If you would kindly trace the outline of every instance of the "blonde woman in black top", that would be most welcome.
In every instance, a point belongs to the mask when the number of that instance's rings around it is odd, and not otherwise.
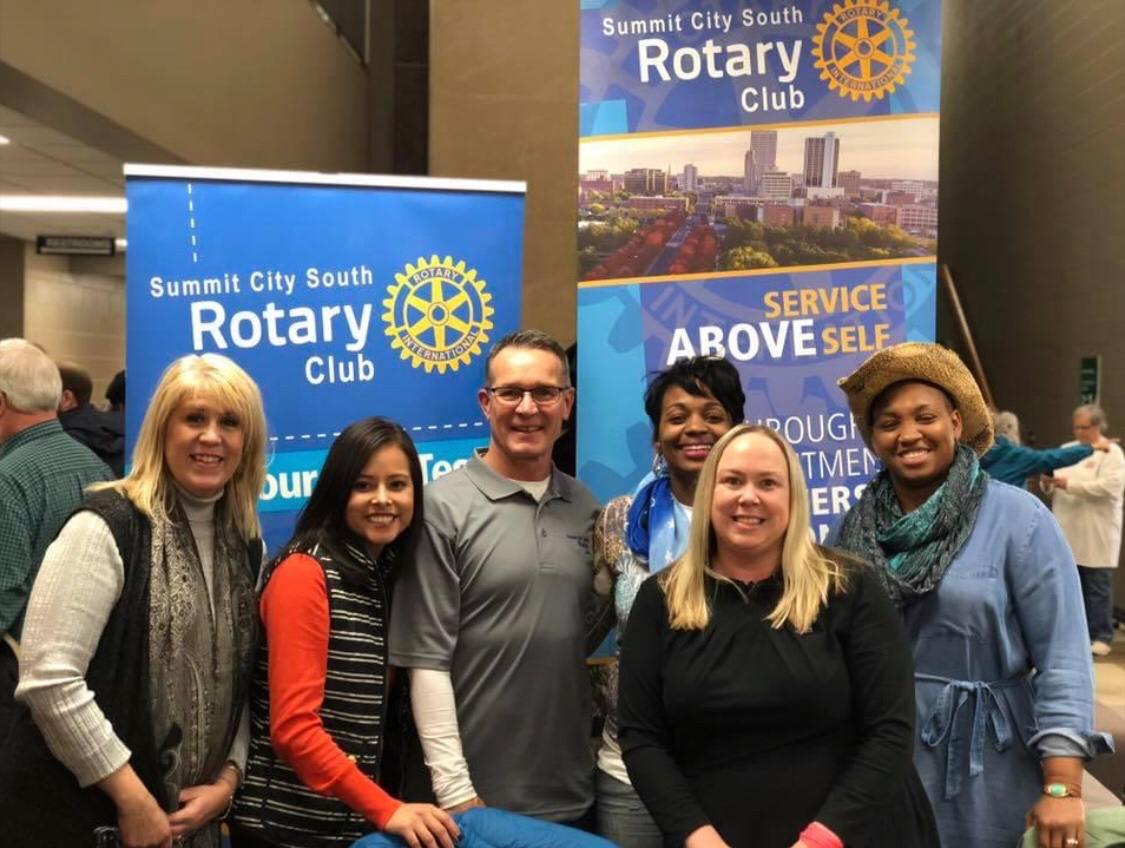
[[[810,542],[806,485],[795,453],[777,433],[758,425],[742,425],[729,431],[712,450],[698,482],[687,554],[643,585],[634,605],[621,657],[619,738],[630,778],[670,845],[691,848],[840,848],[938,846],[930,806],[911,762],[914,712],[912,670],[903,627],[878,581],[865,565]]]

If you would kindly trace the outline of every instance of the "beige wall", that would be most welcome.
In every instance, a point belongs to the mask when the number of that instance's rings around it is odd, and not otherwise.
[[[25,291],[23,336],[43,346],[55,360],[73,362],[87,369],[94,380],[93,401],[104,407],[104,391],[109,381],[117,371],[125,367],[125,291],[124,258],[81,258],[37,255],[33,244],[25,246]]]
[[[946,0],[941,141],[939,257],[953,270],[998,405],[1015,411],[1042,448],[1071,439],[1070,414],[1078,402],[1080,357],[1100,354],[1103,361],[1103,399],[1115,435],[1125,434],[1125,2],[1118,0],[983,2],[979,0]],[[939,336],[956,342],[957,334],[947,309],[939,311]]]
[[[438,176],[527,180],[528,186],[523,277],[523,317],[525,326],[536,326],[567,342],[575,338],[577,142],[578,45],[578,2],[533,0],[431,0],[430,73],[430,174]]]
[[[190,163],[202,165],[365,171],[368,144],[366,71],[319,19],[309,0],[196,0],[186,3],[140,0],[88,3],[71,0],[0,0],[0,55],[2,61]]]

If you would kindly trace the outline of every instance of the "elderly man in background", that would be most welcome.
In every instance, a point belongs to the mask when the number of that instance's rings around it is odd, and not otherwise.
[[[18,678],[18,646],[27,599],[45,551],[67,517],[81,503],[84,489],[91,483],[113,479],[110,469],[92,452],[65,433],[56,416],[63,390],[59,370],[47,355],[24,339],[0,339],[0,634],[0,749],[6,737],[15,708],[14,694]]]
[[[1044,476],[1041,480],[1043,491],[1052,495],[1053,511],[1071,547],[1080,574],[1093,655],[1102,657],[1110,653],[1113,634],[1113,575],[1119,559],[1122,537],[1122,509],[1125,490],[1125,454],[1117,443],[1113,443],[1074,465],[1057,470],[1053,477]],[[1091,446],[1103,443],[1108,423],[1105,413],[1098,405],[1081,405],[1073,412],[1073,425],[1076,442]]]

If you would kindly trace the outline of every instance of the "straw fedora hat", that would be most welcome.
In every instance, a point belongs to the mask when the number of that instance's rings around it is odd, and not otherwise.
[[[993,427],[992,418],[975,379],[956,353],[938,344],[908,342],[888,347],[875,353],[850,375],[840,380],[838,385],[845,392],[850,410],[867,446],[871,447],[871,405],[886,388],[902,381],[922,381],[939,386],[952,397],[962,419],[961,441],[981,456],[993,445]]]

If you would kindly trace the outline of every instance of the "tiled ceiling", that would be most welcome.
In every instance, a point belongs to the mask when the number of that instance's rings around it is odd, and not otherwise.
[[[0,145],[0,195],[91,195],[120,197],[124,195],[123,162],[54,130],[4,106],[0,106],[0,134],[11,140],[9,145]],[[33,242],[38,235],[111,235],[118,238],[125,237],[125,218],[124,214],[30,213],[0,211],[0,233]]]

